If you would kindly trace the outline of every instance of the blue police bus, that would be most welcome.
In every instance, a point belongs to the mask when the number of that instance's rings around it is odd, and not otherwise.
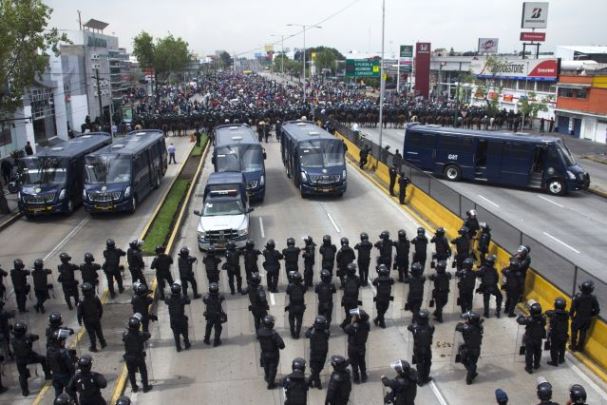
[[[85,155],[112,143],[112,136],[107,133],[88,133],[86,134],[52,146],[39,148],[35,155],[24,157],[18,161],[21,168],[20,189],[18,195],[18,207],[23,214],[29,218],[34,216],[57,213],[71,214],[82,202],[83,177]]]
[[[563,195],[571,191],[588,189],[590,182],[589,176],[577,162],[560,138],[544,136],[534,136],[501,132],[480,131],[455,128],[448,128],[431,125],[409,124],[405,130],[404,149],[404,159],[423,170],[431,172],[436,175],[443,175],[450,181],[465,180],[526,188],[540,189],[554,195]]]
[[[159,130],[143,130],[131,132],[123,138],[116,140],[113,144],[86,156],[85,161],[85,181],[83,193],[83,202],[86,210],[90,213],[127,211],[133,213],[140,202],[155,189],[159,187],[162,178],[165,174],[167,169],[167,152],[163,133]]]
[[[303,198],[309,195],[336,195],[340,197],[344,194],[347,188],[347,174],[345,156],[346,149],[343,141],[309,121],[288,121],[281,126],[281,149],[282,159],[288,175],[299,189]]]
[[[214,149],[212,158],[212,162],[214,166],[215,172],[242,172],[245,176],[247,187],[247,193],[251,201],[263,201],[265,196],[265,166],[266,152],[258,140],[257,135],[247,124],[227,124],[214,127]]]

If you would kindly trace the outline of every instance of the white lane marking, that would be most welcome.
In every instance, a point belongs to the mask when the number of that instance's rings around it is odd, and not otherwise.
[[[261,236],[263,238],[265,238],[265,234],[264,230],[263,221],[262,217],[259,217],[259,221]]]
[[[557,242],[573,251],[578,254],[582,253],[581,252],[573,247],[564,242],[550,234],[546,232],[543,232],[543,234]]]
[[[275,306],[276,305],[275,300],[275,294],[271,292],[270,293],[270,302],[272,306]]]
[[[45,261],[52,256],[58,251],[84,227],[90,220],[90,216],[87,216],[71,231],[46,255],[44,256],[43,261]]]
[[[487,198],[482,195],[478,194],[478,198],[479,197],[487,202],[491,204],[497,208],[499,208],[499,205],[496,203]]]
[[[537,197],[554,205],[561,208],[566,208],[563,205],[553,201],[550,199],[546,197],[541,195],[537,195]]]
[[[340,230],[340,229],[331,215],[331,214],[327,212],[328,213],[326,213],[333,226],[338,233],[342,232]]]
[[[430,387],[441,405],[448,405],[448,403],[438,388],[434,380],[430,381]]]
[[[572,370],[581,378],[585,381],[588,386],[589,386],[602,397],[603,400],[607,400],[607,393],[599,386],[589,377],[575,364],[567,358],[566,361],[571,370]],[[571,354],[567,354],[567,357],[571,356],[573,358],[574,358]]]

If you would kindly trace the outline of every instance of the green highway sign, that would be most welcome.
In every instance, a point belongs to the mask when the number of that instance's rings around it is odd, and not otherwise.
[[[413,46],[411,45],[401,45],[400,48],[400,57],[403,58],[409,58],[413,57]]]
[[[365,77],[380,78],[380,64],[379,60],[373,59],[364,59],[360,60],[346,59],[346,77]]]

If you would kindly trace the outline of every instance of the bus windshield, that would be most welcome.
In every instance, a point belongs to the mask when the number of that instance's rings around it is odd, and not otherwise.
[[[557,143],[557,147],[556,148],[559,154],[565,163],[567,167],[572,166],[576,164],[576,160],[567,147],[563,142],[559,140]]]
[[[67,165],[64,159],[53,157],[34,157],[32,158],[22,159],[21,163],[23,166],[23,176],[22,180],[24,185],[62,185],[66,183]]]
[[[131,176],[131,162],[130,158],[126,156],[104,155],[100,155],[96,156],[87,156],[85,164],[85,182],[89,184],[125,183],[130,182]]]
[[[343,143],[338,141],[322,140],[313,140],[300,143],[299,147],[300,151],[300,158],[302,167],[318,167],[336,167],[345,166]]]
[[[216,152],[217,172],[235,171],[248,172],[261,171],[263,168],[263,155],[261,147],[258,145],[233,145],[217,148]]]
[[[244,214],[244,211],[242,203],[240,199],[224,199],[218,200],[207,201],[204,205],[203,212],[202,216],[216,216],[237,215]]]

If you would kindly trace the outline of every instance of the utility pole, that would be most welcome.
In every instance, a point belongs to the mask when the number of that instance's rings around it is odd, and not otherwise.
[[[303,102],[305,105],[306,101],[306,28],[316,28],[321,29],[322,27],[318,25],[293,24],[287,24],[287,26],[298,26],[303,28],[303,48],[304,46],[303,53]]]
[[[102,95],[100,85],[99,69],[97,67],[95,70],[95,77],[97,88],[97,92],[99,108],[99,115],[101,124],[103,124],[103,119],[104,121],[103,114],[102,99]]]
[[[382,0],[382,33],[381,48],[380,71],[380,97],[379,124],[379,156],[378,163],[381,159],[382,153],[383,122],[383,116],[384,94],[385,81],[384,80],[384,55],[385,33],[385,0]]]

